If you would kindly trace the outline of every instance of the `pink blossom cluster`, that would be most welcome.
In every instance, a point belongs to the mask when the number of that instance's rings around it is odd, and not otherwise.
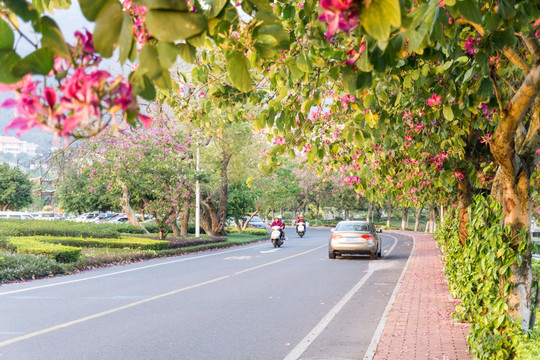
[[[338,29],[348,33],[349,32],[357,27],[359,23],[358,12],[358,6],[356,0],[320,0],[320,5],[323,9],[323,13],[319,16],[319,20],[327,23],[327,31],[324,35],[329,39],[331,39]]]
[[[429,106],[433,106],[440,105],[441,103],[441,96],[435,93],[428,99],[427,100],[427,105]]]
[[[350,185],[348,186],[353,186],[356,184],[361,184],[362,182],[361,178],[357,176],[348,176],[343,178],[343,183]]]
[[[441,153],[429,158],[429,163],[436,165],[435,166],[437,171],[441,171],[443,168],[444,161],[449,158],[449,157],[448,153],[444,152]]]
[[[13,91],[15,96],[4,101],[0,107],[14,109],[15,117],[5,129],[18,129],[17,135],[36,127],[53,131],[65,136],[73,133],[76,128],[81,127],[88,132],[98,132],[103,128],[102,119],[104,115],[114,117],[117,112],[136,114],[145,127],[149,127],[152,121],[149,117],[138,113],[138,107],[130,82],[120,76],[114,77],[108,72],[97,68],[101,60],[94,52],[92,36],[88,31],[84,34],[77,32],[78,44],[71,48],[74,52],[73,57],[77,63],[76,65],[68,63],[62,59],[55,59],[54,69],[46,78],[47,82],[53,82],[55,78],[60,77],[56,87],[46,86],[41,88],[31,75],[27,75],[20,81],[13,85],[0,85],[0,91]]]
[[[146,25],[146,14],[149,9],[145,6],[136,4],[131,0],[122,0],[121,3],[122,3],[124,12],[130,16],[133,20],[133,33],[137,43],[140,44],[146,44],[151,36],[148,31]]]
[[[470,35],[469,37],[465,42],[465,52],[470,55],[476,55],[478,51],[477,46],[479,43],[481,39],[481,36],[477,36],[479,37],[473,39]]]

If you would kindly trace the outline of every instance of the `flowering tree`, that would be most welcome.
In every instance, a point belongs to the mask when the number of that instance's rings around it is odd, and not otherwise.
[[[121,202],[122,209],[128,216],[132,224],[138,224],[132,210],[132,197],[138,197],[143,203],[143,208],[154,216],[160,231],[160,237],[164,238],[170,225],[178,236],[176,221],[185,208],[189,209],[189,205],[193,194],[194,176],[191,164],[193,160],[189,148],[191,139],[184,137],[178,129],[170,126],[161,125],[144,132],[133,132],[128,129],[119,131],[115,136],[101,135],[90,140],[81,147],[78,163],[84,168],[90,169],[90,177],[99,177],[101,182],[107,182],[107,190],[119,189],[122,195]],[[187,235],[187,227],[181,231]]]

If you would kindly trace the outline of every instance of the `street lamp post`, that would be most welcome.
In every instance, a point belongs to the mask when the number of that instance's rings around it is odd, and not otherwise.
[[[200,238],[200,186],[198,177],[199,175],[199,159],[200,155],[199,152],[199,148],[197,145],[196,160],[196,171],[197,175],[196,186],[196,203],[195,224],[195,234],[196,238]]]

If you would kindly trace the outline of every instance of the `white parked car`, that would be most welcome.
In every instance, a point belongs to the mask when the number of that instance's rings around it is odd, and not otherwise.
[[[15,211],[0,211],[0,219],[19,219],[23,220],[28,219],[34,219],[34,218],[30,213]]]

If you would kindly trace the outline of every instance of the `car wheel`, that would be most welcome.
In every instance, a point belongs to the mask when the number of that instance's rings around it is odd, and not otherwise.
[[[376,260],[377,258],[377,253],[373,254],[368,255],[370,256],[370,260]]]
[[[336,255],[330,248],[329,253],[329,259],[335,259],[336,257]]]

